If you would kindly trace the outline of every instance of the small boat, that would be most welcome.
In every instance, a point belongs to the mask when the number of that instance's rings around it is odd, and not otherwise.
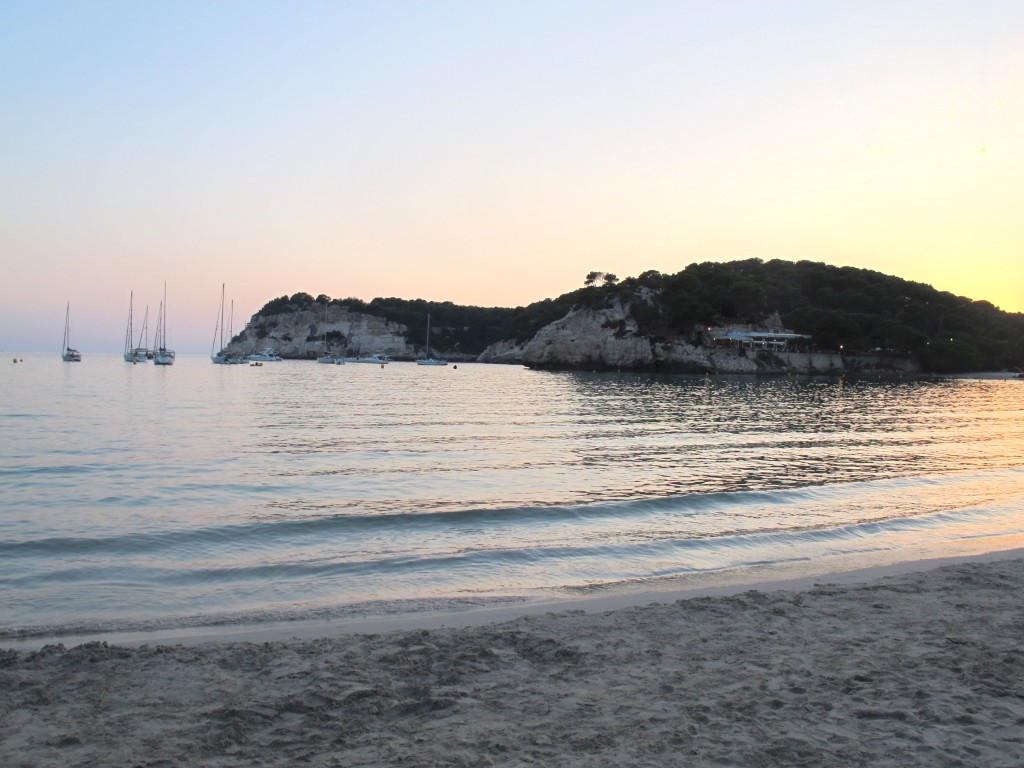
[[[69,346],[70,336],[70,326],[69,322],[70,314],[70,306],[68,301],[66,312],[66,316],[62,352],[62,360],[65,362],[81,362],[82,356],[78,350],[74,349]]]
[[[136,350],[143,354],[146,360],[151,360],[155,355],[155,350],[149,347],[148,320],[148,304],[145,310],[143,324],[139,334],[139,338],[137,343]]]
[[[417,365],[432,366],[447,366],[448,362],[442,359],[435,359],[430,356],[430,316],[428,312],[427,321],[426,344],[426,357],[421,359],[416,360]]]
[[[164,299],[161,303],[158,315],[158,328],[156,336],[156,341],[158,346],[152,359],[155,365],[167,366],[174,364],[176,357],[175,351],[167,347],[166,337],[167,333],[166,314],[167,305],[166,302],[166,282],[164,288]]]
[[[124,361],[133,363],[144,362],[148,359],[149,350],[141,346],[142,336],[145,330],[148,319],[148,308],[138,344],[134,345],[133,330],[133,293],[130,293],[129,313],[126,331],[124,352],[123,357]]]
[[[222,282],[222,291],[211,351],[211,361],[215,364],[225,364],[230,365],[245,362],[243,357],[225,351],[224,335],[225,335],[224,315],[225,299],[225,287]],[[231,337],[229,332],[229,343]],[[233,313],[233,303],[232,305],[232,315]]]
[[[326,323],[327,321],[327,307],[325,304],[324,311],[324,326],[323,339],[324,353],[317,358],[318,364],[337,365],[345,365],[345,360],[344,356],[331,353],[328,348]]]
[[[386,355],[378,353],[362,356],[348,357],[344,358],[345,362],[350,363],[366,363],[384,365],[390,363],[391,359]]]
[[[282,359],[275,351],[272,347],[266,346],[259,352],[248,355],[247,360],[253,362],[263,362],[282,361]]]

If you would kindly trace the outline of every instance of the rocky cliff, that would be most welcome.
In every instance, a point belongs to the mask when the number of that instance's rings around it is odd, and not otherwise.
[[[425,345],[412,343],[406,338],[407,330],[405,325],[374,315],[351,311],[348,307],[329,303],[325,308],[321,306],[267,315],[255,314],[245,328],[227,347],[228,352],[238,354],[250,354],[269,346],[285,359],[311,359],[329,351],[351,355],[384,354],[398,360],[411,360],[426,354]],[[451,354],[452,360],[469,360],[476,356]]]
[[[654,337],[641,333],[630,301],[613,295],[601,306],[579,304],[569,309],[564,316],[540,328],[524,342],[505,340],[491,344],[479,355],[451,351],[432,343],[432,352],[453,361],[520,364],[535,368],[556,369],[758,374],[771,373],[834,374],[847,371],[876,375],[899,375],[917,373],[916,365],[907,357],[885,356],[853,357],[824,352],[755,350],[720,346],[683,337]],[[340,303],[313,304],[303,307],[288,306],[282,311],[254,315],[246,327],[227,347],[228,352],[245,355],[270,347],[284,358],[312,359],[327,351],[349,355],[384,354],[398,360],[411,360],[426,355],[425,345],[410,342],[407,325],[377,315],[360,312]],[[647,295],[632,300],[651,301]]]
[[[764,374],[798,373],[805,374],[837,374],[848,370],[875,375],[903,375],[917,372],[917,365],[910,359],[879,355],[854,357],[825,352],[773,352],[699,344],[682,338],[656,339],[640,334],[629,304],[616,297],[602,308],[575,307],[564,317],[540,329],[531,339],[519,344],[503,341],[490,346],[477,359],[482,362],[523,364],[533,368],[599,370],[628,370],[670,372]]]

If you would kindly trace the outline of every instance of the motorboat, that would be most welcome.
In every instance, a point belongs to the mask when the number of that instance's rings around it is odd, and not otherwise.
[[[390,363],[391,359],[386,355],[379,353],[374,353],[374,354],[344,358],[345,362],[350,363],[366,363],[384,365]]]
[[[282,361],[282,359],[271,346],[266,346],[259,352],[248,355],[247,359],[251,362],[271,362]]]
[[[346,361],[344,357],[328,353],[325,353],[317,358],[317,362],[321,364],[334,365],[344,365]]]

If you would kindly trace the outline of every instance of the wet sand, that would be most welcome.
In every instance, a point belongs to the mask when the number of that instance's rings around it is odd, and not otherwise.
[[[488,766],[1024,766],[1024,558],[965,562],[858,583],[769,588],[604,610],[592,608],[523,616],[504,622],[251,642],[221,640],[187,644],[122,646],[97,643],[0,652],[0,764],[7,766]]]

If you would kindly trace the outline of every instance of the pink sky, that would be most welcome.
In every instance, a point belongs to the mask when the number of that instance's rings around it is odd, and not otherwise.
[[[137,309],[156,306],[166,279],[169,293],[169,342],[181,351],[207,352],[223,281],[240,323],[271,298],[300,291],[342,297],[396,296],[481,305],[522,305],[577,288],[591,269],[632,276],[651,268],[674,273],[694,261],[764,258],[806,259],[879,270],[1016,311],[1024,311],[1024,192],[1024,5],[1016,2],[668,3],[587,2],[493,3],[61,3],[9,0],[0,9],[0,263],[5,291],[0,313],[0,350],[43,351],[59,347],[65,304],[70,299],[77,346],[86,351],[118,351],[132,291]]]

